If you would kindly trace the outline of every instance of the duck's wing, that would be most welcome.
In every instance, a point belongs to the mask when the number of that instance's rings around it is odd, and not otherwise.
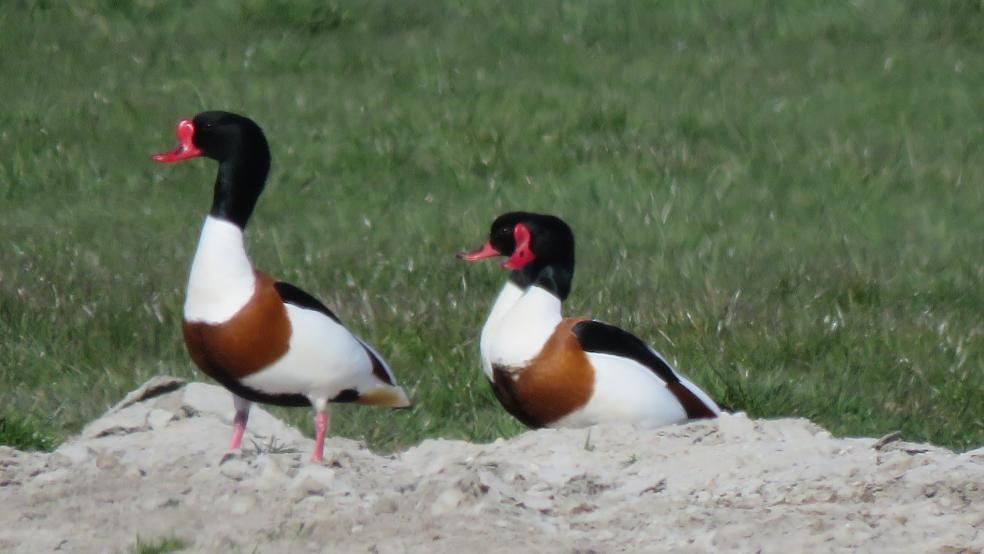
[[[293,284],[281,281],[277,281],[274,286],[284,303],[321,313],[339,325],[345,327],[338,317],[324,304],[316,298]],[[373,376],[383,384],[392,387],[397,387],[395,376],[392,370],[379,354],[367,343],[360,338],[352,335],[362,348],[369,359]]]

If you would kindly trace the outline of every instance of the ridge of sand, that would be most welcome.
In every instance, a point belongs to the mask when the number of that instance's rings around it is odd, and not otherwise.
[[[375,455],[359,442],[337,437],[328,440],[325,466],[306,463],[312,441],[255,405],[241,455],[226,452],[232,408],[228,393],[217,386],[159,378],[143,386],[52,453],[23,452],[0,446],[0,552],[126,552],[140,538],[176,536],[190,542],[189,552],[714,552],[984,552],[984,448],[961,454],[932,446],[870,439],[838,439],[805,419],[751,420],[739,415],[652,431],[600,426],[589,430],[538,430],[487,445],[435,439],[390,456]]]

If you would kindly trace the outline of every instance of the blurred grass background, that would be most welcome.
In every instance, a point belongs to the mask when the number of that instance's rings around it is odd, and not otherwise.
[[[344,406],[333,411],[333,431],[387,451],[436,435],[485,441],[522,431],[493,399],[479,369],[477,335],[505,274],[493,264],[465,266],[452,254],[483,242],[493,216],[516,208],[564,216],[577,233],[579,265],[567,311],[617,323],[649,341],[720,401],[759,417],[807,416],[840,435],[875,435],[901,429],[905,438],[962,449],[984,443],[984,156],[980,147],[984,101],[984,12],[979,1],[584,2],[474,2],[95,0],[12,0],[0,15],[0,443],[49,449],[141,382],[160,372],[200,379],[184,349],[179,330],[186,273],[210,198],[215,166],[206,160],[160,167],[148,155],[174,146],[174,122],[208,108],[249,114],[265,128],[275,156],[271,180],[247,232],[255,265],[318,295],[387,358],[417,403],[412,410],[395,412]],[[277,410],[310,433],[309,410]]]

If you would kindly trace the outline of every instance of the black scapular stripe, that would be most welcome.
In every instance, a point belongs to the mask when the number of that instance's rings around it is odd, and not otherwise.
[[[622,329],[599,321],[588,320],[575,324],[572,330],[584,351],[615,355],[631,359],[648,368],[668,384],[681,381],[670,365],[645,344],[641,339]]]
[[[283,302],[297,306],[306,309],[317,311],[329,317],[337,323],[341,324],[339,318],[326,306],[316,298],[299,288],[289,283],[280,281],[273,284]]]

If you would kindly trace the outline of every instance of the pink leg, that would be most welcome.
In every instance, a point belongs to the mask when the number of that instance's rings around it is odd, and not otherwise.
[[[236,449],[240,448],[241,442],[246,426],[248,418],[248,408],[244,410],[237,410],[234,421],[234,428],[231,440],[230,439],[229,449]]]
[[[324,439],[329,425],[329,417],[327,411],[323,409],[317,412],[315,417],[316,439],[315,446],[311,456],[311,462],[321,462],[323,459]]]

